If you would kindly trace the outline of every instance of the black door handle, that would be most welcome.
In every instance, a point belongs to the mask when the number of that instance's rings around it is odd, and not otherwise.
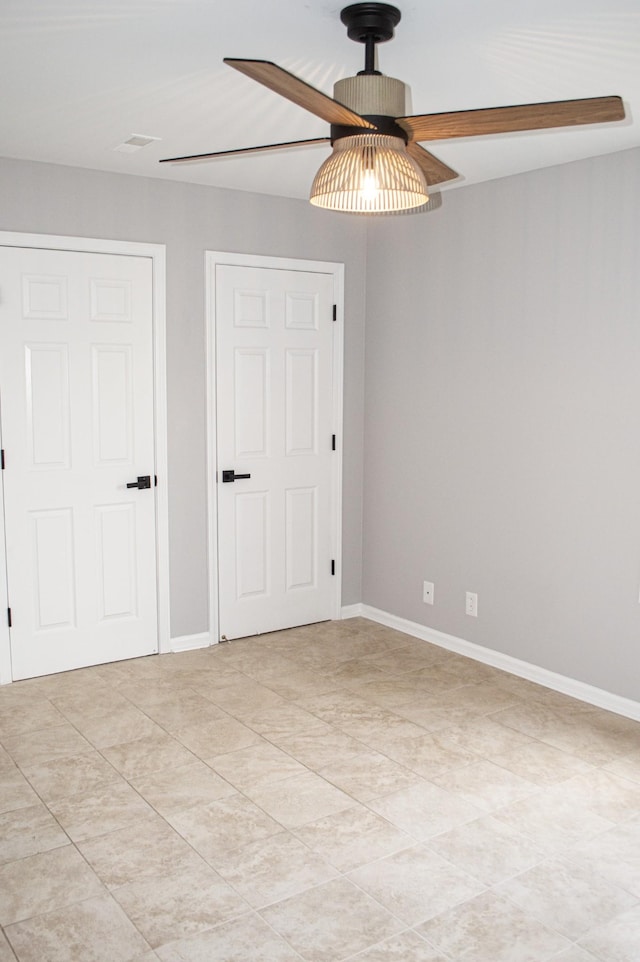
[[[147,489],[151,487],[151,480],[150,476],[138,476],[137,481],[129,483],[125,487],[130,488]]]
[[[230,469],[231,470],[222,470],[222,479],[223,483],[233,482],[239,479],[247,479],[251,477],[251,475],[247,473],[245,474],[236,474],[234,470]]]

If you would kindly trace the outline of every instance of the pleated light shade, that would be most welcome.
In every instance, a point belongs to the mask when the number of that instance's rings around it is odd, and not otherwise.
[[[341,138],[335,142],[331,156],[320,167],[312,185],[310,199],[312,204],[337,211],[365,213],[384,213],[411,209],[425,204],[429,199],[426,179],[420,167],[407,152],[403,139],[372,132]]]

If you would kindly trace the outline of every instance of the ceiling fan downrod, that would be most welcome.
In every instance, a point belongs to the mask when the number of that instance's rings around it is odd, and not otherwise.
[[[395,7],[386,3],[370,2],[362,2],[348,6],[341,11],[341,21],[347,28],[348,37],[356,42],[365,43],[365,68],[357,75],[381,75],[375,66],[375,45],[393,39],[395,29],[401,18],[401,12]]]

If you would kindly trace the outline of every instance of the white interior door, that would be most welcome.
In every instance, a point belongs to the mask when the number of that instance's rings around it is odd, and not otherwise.
[[[332,274],[217,264],[215,278],[216,331],[219,635],[230,639],[325,620],[334,616],[335,585],[333,535],[333,394],[334,282]],[[225,472],[235,473],[236,481],[225,481]]]
[[[152,653],[157,649],[153,386],[152,262],[145,257],[3,247],[0,251],[0,397],[5,468],[3,476],[9,602],[11,609],[11,655],[13,679],[23,678]],[[127,488],[140,476],[150,477],[150,488]]]

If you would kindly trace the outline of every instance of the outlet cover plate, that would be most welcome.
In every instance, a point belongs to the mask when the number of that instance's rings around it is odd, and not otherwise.
[[[478,613],[478,597],[477,593],[470,592],[466,592],[465,612],[468,616],[477,617]]]

